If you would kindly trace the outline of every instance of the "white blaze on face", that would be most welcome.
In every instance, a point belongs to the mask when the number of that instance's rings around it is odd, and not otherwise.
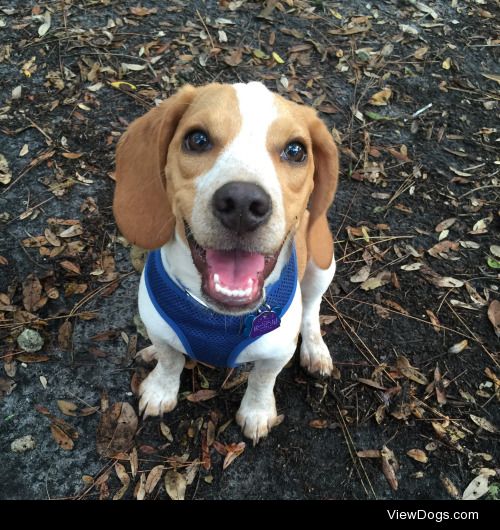
[[[197,178],[197,191],[193,209],[191,225],[197,240],[203,245],[209,246],[216,243],[215,239],[221,232],[221,226],[212,213],[212,196],[220,187],[229,182],[236,181],[250,182],[258,184],[268,193],[272,200],[272,214],[268,222],[255,233],[256,242],[264,253],[277,251],[285,236],[285,222],[283,196],[276,170],[266,145],[269,128],[278,115],[273,94],[262,83],[253,82],[246,84],[240,83],[232,85],[236,91],[241,119],[241,128],[234,140],[224,149],[216,162],[208,172]]]

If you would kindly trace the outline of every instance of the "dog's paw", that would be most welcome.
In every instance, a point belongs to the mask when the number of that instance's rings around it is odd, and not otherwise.
[[[147,363],[151,363],[152,361],[156,359],[156,351],[155,346],[151,345],[137,352],[136,357],[141,357],[143,361]]]
[[[244,435],[248,438],[252,440],[254,445],[258,443],[260,439],[266,437],[274,426],[278,425],[283,421],[284,415],[277,416],[275,401],[273,396],[271,400],[261,401],[243,398],[242,402],[236,416],[236,420],[242,429]]]
[[[139,402],[139,410],[145,419],[152,416],[160,416],[165,413],[172,411],[176,407],[179,388],[179,381],[173,381],[160,373],[159,375],[154,369],[141,384],[139,388],[140,401]]]
[[[320,334],[311,334],[303,336],[300,354],[300,365],[312,374],[318,374],[321,376],[331,376],[334,368],[330,353]]]

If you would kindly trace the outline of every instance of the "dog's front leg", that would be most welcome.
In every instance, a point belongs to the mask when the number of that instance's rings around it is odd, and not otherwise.
[[[328,288],[334,276],[336,267],[335,259],[333,256],[331,266],[327,269],[321,269],[310,259],[307,265],[305,273],[301,283],[303,309],[301,330],[302,340],[300,355],[300,359],[301,365],[311,373],[318,373],[323,376],[327,376],[331,374],[333,369],[333,365],[330,353],[322,337],[319,318],[320,314],[320,308],[322,297]]]
[[[293,354],[295,346],[288,356],[281,357],[277,359],[268,359],[255,361],[254,367],[249,374],[247,388],[236,416],[237,422],[241,427],[245,436],[253,440],[254,445],[262,438],[266,436],[278,421],[275,399],[273,390],[276,378]]]
[[[165,343],[161,342],[156,342],[151,346],[140,352],[144,360],[149,361],[153,358],[157,360],[157,364],[153,370],[140,385],[139,390],[140,399],[139,406],[140,413],[144,415],[144,419],[149,416],[159,416],[174,409],[177,404],[177,400],[180,383],[180,376],[185,363],[185,359],[184,355]]]

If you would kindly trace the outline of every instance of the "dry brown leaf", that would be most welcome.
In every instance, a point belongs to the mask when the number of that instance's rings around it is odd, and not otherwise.
[[[144,472],[140,476],[139,481],[138,481],[134,490],[134,497],[138,500],[144,500],[146,493],[145,487],[146,483],[146,477]]]
[[[68,416],[77,417],[83,417],[91,415],[95,413],[99,410],[98,407],[93,407],[87,406],[80,409],[75,403],[65,400],[57,400],[57,404],[60,411],[64,414]]]
[[[200,461],[199,460],[195,460],[186,468],[185,477],[187,486],[191,485],[196,477],[197,474],[199,470],[200,465]]]
[[[0,377],[0,398],[10,395],[17,385],[15,381],[9,378]]]
[[[9,164],[6,158],[3,154],[0,153],[0,184],[6,185],[10,183],[12,179],[12,174],[9,168]]]
[[[313,428],[319,429],[323,429],[327,427],[328,425],[328,421],[324,419],[314,419],[309,422],[309,426]]]
[[[387,309],[380,305],[376,304],[374,304],[373,308],[377,315],[381,318],[386,319],[390,318],[391,314]]]
[[[455,344],[451,347],[449,348],[448,353],[455,354],[457,354],[461,352],[468,347],[468,341],[469,340],[465,339]]]
[[[169,442],[173,442],[174,439],[170,429],[164,422],[161,422],[160,425],[160,429],[161,433]]]
[[[361,283],[366,281],[369,277],[371,271],[371,267],[368,265],[364,265],[366,266],[361,267],[355,274],[350,277],[350,281],[353,283]]]
[[[135,478],[138,470],[138,456],[137,449],[134,447],[130,453],[129,455],[131,471],[132,477]]]
[[[490,303],[487,314],[490,321],[493,326],[496,335],[500,338],[500,301],[494,300]]]
[[[223,470],[227,468],[236,458],[242,454],[246,446],[245,442],[235,443],[229,444],[225,446],[227,453],[224,460],[223,465]]]
[[[460,494],[458,489],[454,484],[448,477],[443,474],[441,474],[440,479],[443,485],[450,496],[455,499],[460,499]]]
[[[393,491],[397,491],[398,487],[398,480],[396,474],[399,467],[397,460],[393,451],[388,448],[387,446],[383,446],[381,452],[382,466],[382,470],[387,480]]]
[[[407,455],[411,458],[421,463],[427,463],[428,459],[428,457],[426,453],[422,450],[418,449],[409,449],[411,450],[407,451]]]
[[[208,429],[202,429],[201,448],[201,453],[202,465],[205,470],[211,470],[212,464],[210,453],[210,445],[219,442],[212,441],[212,444],[209,445],[208,440]]]
[[[488,491],[488,483],[489,481],[487,475],[481,474],[473,479],[463,492],[462,499],[465,500],[476,500],[480,498],[485,495]]]
[[[392,300],[388,299],[382,299],[382,304],[388,307],[389,307],[395,311],[408,316],[411,314],[399,304],[396,302]]]
[[[389,103],[388,102],[392,95],[392,90],[388,87],[387,87],[382,90],[378,92],[371,96],[368,103],[375,106],[385,106]]]
[[[328,33],[335,35],[352,35],[360,33],[368,32],[371,28],[371,24],[368,19],[363,22],[363,25],[357,25],[352,22],[345,27],[341,29],[334,29],[328,30]]]
[[[77,224],[75,224],[71,226],[59,233],[59,237],[64,238],[68,238],[75,237],[82,234],[83,232],[81,225]]]
[[[88,288],[88,284],[84,283],[80,283],[70,282],[64,285],[64,287],[66,296],[71,296],[75,294],[83,294]]]
[[[31,274],[23,281],[23,303],[24,307],[27,311],[32,312],[36,311],[45,305],[47,301],[47,297],[42,297],[42,286],[38,278]]]
[[[320,315],[320,326],[327,326],[337,320],[337,316],[333,315]]]
[[[487,300],[481,296],[478,292],[472,285],[470,282],[465,282],[465,286],[468,293],[473,303],[478,305],[479,306],[483,306],[487,305]]]
[[[381,456],[381,452],[382,451],[373,449],[371,450],[363,450],[357,451],[357,456],[360,458],[380,458]]]
[[[178,472],[174,470],[168,470],[165,476],[165,488],[168,495],[172,500],[185,500],[185,493],[187,484],[184,476]]]
[[[141,6],[138,6],[134,7],[130,7],[130,13],[136,16],[143,17],[153,14],[157,13],[158,12],[158,8],[157,7],[149,8]]]
[[[224,58],[224,62],[228,65],[233,67],[237,66],[242,62],[243,58],[243,50],[240,48],[232,51],[227,55]]]
[[[66,351],[70,351],[72,347],[72,336],[73,328],[72,324],[70,320],[66,320],[60,327],[58,331],[58,344],[60,349]]]
[[[454,218],[449,218],[442,221],[435,227],[435,231],[439,233],[450,228],[457,220],[457,218],[453,217]]]
[[[132,406],[128,403],[124,402],[114,404],[101,414],[100,422],[97,431],[97,451],[102,456],[111,457],[117,453],[123,451],[128,451],[131,447],[138,423],[138,418]]]
[[[486,367],[484,371],[485,375],[494,382],[495,386],[499,387],[500,389],[500,378],[498,378],[494,372],[488,367]]]
[[[429,47],[425,46],[423,47],[421,47],[416,50],[413,55],[418,60],[422,60],[429,50]]]
[[[53,422],[50,427],[52,435],[57,444],[64,450],[72,450],[74,447],[74,442],[72,438],[58,425]]]
[[[439,332],[440,332],[441,328],[441,326],[440,322],[437,317],[433,312],[433,311],[428,309],[426,312],[430,319],[433,327],[434,331]]]
[[[446,70],[448,70],[451,68],[452,64],[452,59],[449,57],[442,62],[442,68]]]
[[[403,356],[397,356],[396,366],[398,370],[402,375],[415,382],[422,385],[427,385],[428,382],[425,376],[417,369],[411,366],[408,360]]]
[[[127,490],[129,486],[130,482],[130,478],[124,466],[120,462],[116,462],[114,467],[116,474],[122,485],[122,487],[117,491],[113,497],[113,500],[119,500],[123,497]]]
[[[194,393],[189,394],[186,398],[188,401],[193,402],[197,402],[206,401],[213,398],[217,393],[217,391],[213,390],[206,389],[202,389]]]
[[[359,382],[366,385],[379,390],[385,391],[387,390],[384,386],[377,382],[370,379],[367,379],[358,377],[357,380]]]
[[[81,271],[79,265],[69,261],[70,260],[64,260],[59,263],[59,264],[62,268],[69,272],[79,275]]]
[[[216,428],[215,423],[211,420],[209,420],[207,424],[207,446],[210,447],[212,446],[215,440],[216,434]]]
[[[160,480],[162,476],[164,469],[164,465],[158,465],[153,467],[149,473],[146,480],[145,488],[146,494],[150,494],[154,489]]]
[[[447,240],[445,240],[436,244],[427,251],[430,255],[436,258],[442,257],[446,257],[446,253],[451,250],[455,251],[459,249],[459,244],[455,242]]]
[[[375,277],[369,278],[361,284],[360,288],[366,291],[376,289],[390,282],[391,278],[391,273],[388,271],[382,271]]]
[[[445,388],[442,379],[440,370],[437,364],[434,373],[434,386],[438,403],[443,406],[447,401],[446,397]]]
[[[413,262],[415,263],[406,264],[401,266],[400,268],[405,271],[415,271],[420,269],[423,267],[423,263],[419,262]]]
[[[459,288],[463,286],[464,282],[455,278],[451,277],[446,277],[437,276],[433,277],[427,277],[435,286],[445,288]]]
[[[470,414],[470,416],[469,416],[473,422],[481,428],[489,432],[493,433],[497,433],[498,429],[489,421],[484,418],[483,418]]]
[[[375,413],[375,419],[378,425],[382,423],[385,418],[386,412],[386,405],[382,404],[377,409]]]
[[[38,30],[38,34],[41,38],[42,37],[49,31],[51,24],[51,15],[50,11],[47,10],[43,15],[43,23],[39,26]]]
[[[76,412],[75,411],[79,408],[76,404],[69,401],[63,400],[57,400],[57,403],[58,407],[63,414],[70,416],[77,416]]]
[[[445,440],[449,443],[454,444],[461,440],[461,439],[465,438],[466,434],[451,423],[446,426],[443,422],[433,421],[432,420],[431,424],[439,438]]]

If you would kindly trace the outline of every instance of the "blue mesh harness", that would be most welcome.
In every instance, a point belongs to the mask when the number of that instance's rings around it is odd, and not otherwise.
[[[234,367],[238,365],[237,358],[244,348],[261,337],[248,337],[243,334],[246,315],[240,316],[229,316],[217,313],[202,305],[174,282],[164,270],[160,249],[149,252],[145,267],[145,281],[149,295],[157,311],[175,332],[191,358],[214,366]],[[266,305],[280,310],[279,316],[282,318],[293,300],[297,283],[297,263],[295,246],[293,246],[291,257],[283,269],[278,280],[266,288]]]

